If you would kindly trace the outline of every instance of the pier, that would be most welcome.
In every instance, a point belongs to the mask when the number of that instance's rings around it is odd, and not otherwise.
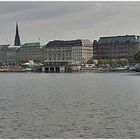
[[[35,68],[34,71],[48,73],[59,73],[70,72],[74,71],[72,70],[75,69],[75,66],[76,68],[78,64],[71,60],[48,60],[44,62],[44,64]]]

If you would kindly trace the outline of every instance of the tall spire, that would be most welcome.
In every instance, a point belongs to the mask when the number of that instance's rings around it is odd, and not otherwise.
[[[20,40],[18,28],[18,23],[16,21],[16,33],[15,37],[14,46],[20,46]]]

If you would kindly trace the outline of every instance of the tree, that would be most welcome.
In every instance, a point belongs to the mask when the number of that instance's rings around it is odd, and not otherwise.
[[[134,56],[137,62],[138,61],[140,64],[140,48],[135,54]]]
[[[94,57],[90,58],[87,62],[87,64],[93,64],[93,58]]]
[[[98,63],[99,65],[103,65],[104,64],[104,60],[102,59],[100,59]]]
[[[117,59],[110,59],[110,65],[112,66],[116,66],[118,62]]]
[[[0,68],[3,64],[0,60]]]
[[[120,59],[120,63],[123,67],[124,66],[128,64],[128,59],[124,58]]]

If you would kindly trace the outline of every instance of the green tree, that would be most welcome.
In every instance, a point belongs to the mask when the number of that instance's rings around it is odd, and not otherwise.
[[[3,64],[0,60],[0,68]]]
[[[106,64],[104,63],[106,62],[102,59],[100,59],[98,63],[100,65]]]
[[[128,59],[124,58],[123,58],[121,59],[120,60],[120,65],[124,66],[128,64]]]
[[[140,64],[140,48],[135,54],[134,56],[137,62],[138,61]]]
[[[112,66],[116,66],[118,62],[117,59],[111,59]]]
[[[93,59],[94,61],[93,57],[91,58],[89,58],[91,59],[87,61],[87,64],[93,64]]]

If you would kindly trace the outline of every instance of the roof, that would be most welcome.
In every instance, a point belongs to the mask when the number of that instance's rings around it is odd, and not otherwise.
[[[7,48],[11,45],[9,44],[3,44],[5,45],[0,45],[0,48]]]
[[[81,41],[83,46],[93,46],[92,42],[90,40],[86,39],[82,39]]]
[[[72,40],[68,41],[58,40],[53,40],[55,41],[50,41],[47,45],[46,43],[46,47],[62,47],[75,46],[81,46],[82,44],[80,40]]]
[[[8,47],[7,51],[8,49],[8,51],[12,51],[12,52],[17,50],[17,47]]]
[[[126,35],[124,36],[118,36],[104,37],[100,37],[99,42],[98,40],[98,44],[109,44],[124,43],[140,43],[140,37],[139,36],[131,35]]]
[[[83,40],[79,39],[77,40],[70,40],[66,41],[62,40],[57,40],[51,41],[47,44],[46,45],[45,47],[66,47],[79,46],[84,46],[85,44],[88,45],[86,44],[90,45],[88,44],[92,45],[92,42],[87,39]]]
[[[23,44],[20,48],[17,49],[27,49],[40,48],[41,46],[40,47],[40,42],[36,42],[32,43],[27,43]]]

